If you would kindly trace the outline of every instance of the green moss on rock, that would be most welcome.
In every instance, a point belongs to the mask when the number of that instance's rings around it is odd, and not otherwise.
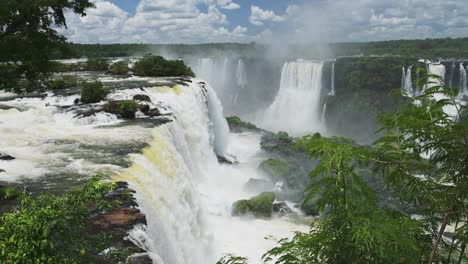
[[[237,216],[248,214],[252,214],[257,217],[271,217],[273,210],[273,203],[276,197],[275,193],[271,192],[264,192],[259,195],[252,198],[248,200],[242,200],[236,201],[233,205],[233,210],[232,215]]]
[[[276,159],[272,158],[262,162],[259,167],[263,171],[271,177],[273,181],[282,181],[292,187],[296,186],[298,183],[297,178],[304,172],[300,168],[281,159]]]
[[[249,122],[246,122],[240,119],[239,117],[235,116],[230,116],[232,117],[227,117],[226,119],[228,123],[229,127],[232,132],[236,132],[239,133],[245,131],[261,131],[261,129],[260,129],[253,124]]]

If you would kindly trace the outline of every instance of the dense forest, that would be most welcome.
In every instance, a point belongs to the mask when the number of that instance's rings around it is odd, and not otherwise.
[[[406,40],[397,40],[374,42],[334,43],[326,45],[312,44],[304,45],[290,45],[286,48],[280,48],[286,50],[285,53],[292,57],[312,57],[323,56],[327,57],[354,56],[362,55],[364,56],[377,55],[381,56],[386,55],[426,58],[468,58],[468,38],[446,38],[442,39]],[[69,46],[71,53],[55,52],[54,58],[105,57],[119,57],[139,55],[143,55],[148,53],[167,54],[176,54],[183,57],[195,54],[205,55],[230,52],[247,56],[261,56],[267,51],[270,46],[268,45],[253,43],[248,44],[234,43],[222,43],[200,44],[191,45],[186,44],[82,44],[71,43]]]

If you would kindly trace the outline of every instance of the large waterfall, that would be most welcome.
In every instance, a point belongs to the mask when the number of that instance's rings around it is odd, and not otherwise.
[[[321,132],[324,130],[321,118],[322,107],[320,103],[322,94],[322,76],[323,62],[303,61],[287,62],[283,67],[281,77],[280,89],[274,101],[260,118],[259,122],[265,128],[274,131],[286,131],[295,136],[302,135],[313,132]]]
[[[262,180],[265,176],[256,170],[267,155],[259,148],[260,134],[229,134],[221,105],[214,91],[209,84],[193,78],[189,85],[177,85],[173,87],[154,87],[114,91],[108,98],[117,100],[131,98],[137,94],[145,94],[151,98],[153,107],[158,107],[170,122],[162,125],[154,124],[157,120],[141,118],[131,122],[122,121],[110,114],[98,113],[94,116],[78,118],[72,102],[79,96],[50,96],[44,99],[36,98],[17,99],[3,102],[0,108],[0,149],[18,158],[10,163],[0,163],[5,172],[0,172],[1,180],[22,181],[37,189],[46,188],[64,189],[68,182],[80,181],[100,171],[113,176],[113,180],[127,181],[136,192],[136,198],[140,208],[147,215],[147,225],[135,228],[130,235],[130,240],[148,251],[155,264],[196,264],[215,263],[225,252],[249,257],[249,263],[261,263],[260,258],[264,252],[276,245],[276,240],[265,240],[270,236],[277,238],[291,237],[293,231],[308,231],[307,224],[296,224],[286,217],[275,217],[271,219],[253,219],[231,216],[231,206],[234,201],[257,195],[244,189],[244,184],[253,178]],[[237,157],[239,165],[226,165],[218,163],[217,155],[223,155],[229,152]]]

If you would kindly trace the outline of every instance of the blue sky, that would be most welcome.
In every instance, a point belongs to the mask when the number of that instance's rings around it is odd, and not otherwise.
[[[67,13],[68,29],[62,32],[73,42],[88,43],[185,43],[230,42],[323,42],[358,41],[423,38],[454,37],[468,37],[468,6],[464,0],[351,0],[92,0],[96,5],[96,9],[89,9],[87,17],[79,17],[71,13]]]

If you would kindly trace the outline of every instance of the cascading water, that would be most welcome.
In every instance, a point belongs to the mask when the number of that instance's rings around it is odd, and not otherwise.
[[[245,88],[247,84],[247,78],[246,74],[245,65],[242,59],[239,59],[238,62],[236,72],[237,85],[242,88]]]
[[[460,93],[459,91],[460,96],[467,95],[468,95],[467,78],[467,71],[464,66],[463,63],[460,63],[459,67],[460,81],[459,87]]]
[[[329,94],[327,95],[331,96],[335,96],[336,95],[335,90],[335,61],[332,62],[331,77],[331,90]]]
[[[449,74],[448,87],[452,88],[453,86],[453,79],[455,71],[456,66],[455,62],[452,62],[451,67],[450,73]]]
[[[225,252],[249,257],[249,263],[259,263],[262,254],[276,245],[277,241],[263,239],[269,236],[280,238],[293,236],[293,231],[308,231],[308,225],[304,222],[296,224],[286,217],[275,217],[269,220],[231,217],[231,206],[234,201],[248,198],[257,194],[246,191],[243,185],[252,178],[261,179],[265,177],[256,170],[260,163],[267,158],[259,146],[260,136],[256,134],[231,135],[230,139],[233,143],[229,144],[227,125],[222,112],[222,107],[215,93],[207,83],[193,78],[188,86],[160,87],[120,90],[109,95],[109,99],[118,100],[133,98],[135,94],[145,94],[151,98],[151,106],[159,108],[171,122],[161,125],[154,125],[154,120],[143,118],[127,123],[110,114],[100,113],[93,117],[77,118],[73,103],[77,96],[18,99],[2,103],[0,129],[0,149],[16,157],[11,163],[0,161],[0,167],[7,172],[0,172],[1,179],[15,181],[28,177],[38,180],[38,188],[48,188],[55,184],[60,190],[66,181],[78,181],[100,171],[113,176],[113,180],[125,180],[136,192],[135,196],[140,207],[147,217],[147,225],[135,228],[130,234],[130,240],[149,252],[155,264],[196,264],[215,263]],[[229,146],[229,150],[238,158],[240,164],[235,166],[219,164],[216,156],[227,154]],[[54,179],[51,175],[61,175],[68,177]]]
[[[404,92],[409,96],[413,96],[415,95],[412,82],[412,65],[408,67],[405,75],[405,70],[403,66],[403,77],[402,81],[403,85],[402,87]]]
[[[291,134],[296,136],[314,132],[323,132],[324,129],[321,120],[321,114],[322,106],[320,106],[322,89],[322,76],[323,62],[301,61],[287,62],[283,67],[281,79],[280,89],[274,101],[262,116],[258,123],[259,123],[265,128],[272,131],[286,131]]]

